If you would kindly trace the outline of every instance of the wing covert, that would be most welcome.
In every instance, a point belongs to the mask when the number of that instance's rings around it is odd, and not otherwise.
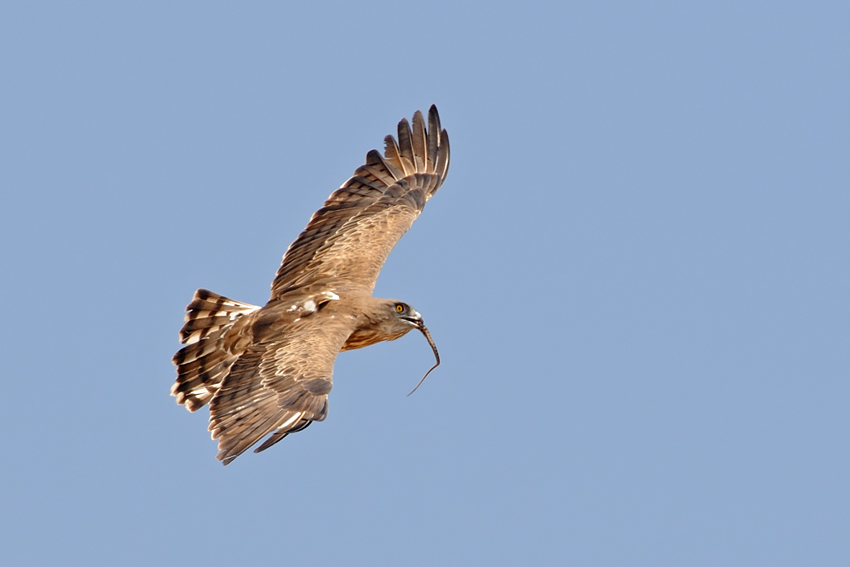
[[[253,343],[233,366],[210,403],[210,429],[213,439],[219,439],[218,459],[227,464],[270,433],[274,433],[256,452],[266,449],[290,433],[304,429],[313,421],[321,421],[326,417],[328,409],[328,394],[332,388],[333,364],[351,330],[342,318],[329,319],[317,313],[269,333],[269,340]]]

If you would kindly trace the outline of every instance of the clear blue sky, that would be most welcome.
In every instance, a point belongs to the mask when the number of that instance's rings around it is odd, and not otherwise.
[[[850,358],[850,7],[840,2],[370,3],[75,3],[6,2],[0,9],[0,261],[3,461],[0,486],[0,561],[5,565],[663,565],[850,565]],[[419,334],[338,357],[328,419],[260,454],[245,454],[225,469],[216,461],[205,412],[190,415],[168,396],[184,307],[198,286],[262,305],[283,252],[321,203],[403,117],[436,102],[453,144],[449,180],[389,258],[375,293],[408,301],[425,316],[444,361],[413,397],[405,397],[433,360]]]

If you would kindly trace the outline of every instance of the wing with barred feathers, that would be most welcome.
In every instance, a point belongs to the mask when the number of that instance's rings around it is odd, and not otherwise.
[[[371,293],[383,264],[400,237],[407,231],[446,177],[450,153],[447,132],[441,129],[437,109],[434,105],[429,110],[427,128],[422,112],[416,111],[411,126],[405,118],[398,124],[398,141],[391,136],[386,136],[384,157],[374,149],[367,153],[365,164],[357,169],[354,175],[329,197],[322,208],[314,214],[306,228],[288,249],[272,284],[272,299],[278,298],[289,290],[326,281]]]
[[[328,394],[332,387],[332,375],[334,362],[351,330],[351,320],[328,316],[325,310],[284,325],[279,319],[269,318],[273,322],[263,329],[257,339],[233,365],[210,404],[210,429],[213,439],[219,439],[219,459],[226,465],[268,434],[273,435],[254,452],[265,450],[291,433],[304,429],[314,421],[321,421],[326,417],[328,409]],[[263,322],[258,320],[255,332]]]

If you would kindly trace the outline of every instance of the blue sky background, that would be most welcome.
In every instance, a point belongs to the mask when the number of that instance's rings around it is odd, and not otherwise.
[[[0,562],[9,565],[692,565],[850,565],[849,291],[850,287],[850,9],[844,2],[378,3],[68,3],[6,2],[0,8],[0,259],[3,465],[0,475]],[[387,261],[375,294],[407,300],[425,316],[444,361],[414,396],[405,397],[433,359],[419,334],[338,357],[329,418],[260,455],[245,454],[225,469],[216,461],[205,412],[190,415],[168,396],[184,307],[198,286],[262,305],[282,253],[321,203],[404,116],[436,102],[453,144],[449,180]]]

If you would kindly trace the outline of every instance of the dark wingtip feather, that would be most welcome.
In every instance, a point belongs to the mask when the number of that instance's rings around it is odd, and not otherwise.
[[[385,159],[378,151],[373,149],[368,152],[366,158],[366,167],[385,169],[393,179],[385,179],[388,185],[404,177],[403,170],[401,169],[389,158]]]
[[[398,124],[398,149],[401,160],[404,167],[405,175],[410,175],[416,171],[415,164],[415,159],[413,153],[413,149],[411,127],[407,119],[403,118]]]
[[[397,179],[405,178],[405,169],[400,154],[398,145],[394,137],[390,135],[388,135],[384,138],[385,146],[384,156],[388,165],[395,169],[398,172]]]
[[[427,172],[427,160],[428,146],[426,136],[425,123],[421,111],[417,110],[413,115],[412,126],[412,145],[413,149],[414,165],[417,172]]]
[[[446,130],[444,128],[441,132],[440,141],[440,145],[438,153],[436,168],[436,173],[440,176],[441,180],[445,180],[448,171],[450,158],[450,149],[449,138]]]
[[[440,141],[439,137],[441,132],[439,116],[435,105],[431,105],[428,114],[427,147],[428,173],[435,173],[436,169],[437,153]]]
[[[372,149],[367,152],[365,162],[366,165],[381,165],[385,164],[385,161],[380,154],[376,149]]]

